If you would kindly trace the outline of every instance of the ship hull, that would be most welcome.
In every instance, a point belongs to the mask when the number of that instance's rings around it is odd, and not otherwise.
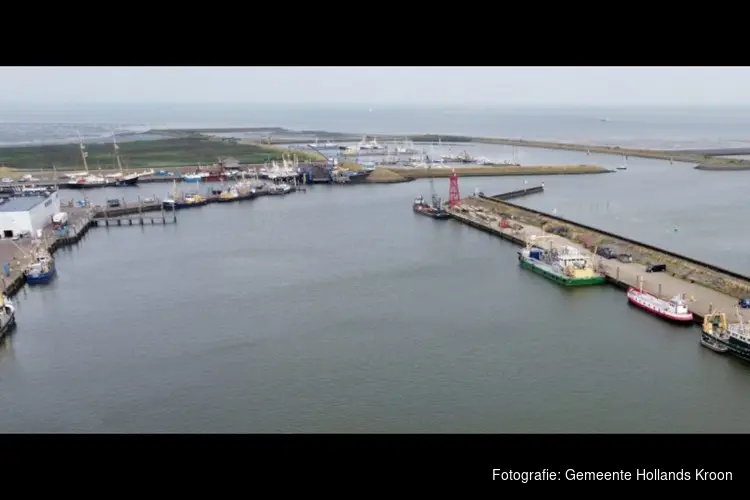
[[[29,285],[33,286],[36,285],[44,285],[49,283],[53,280],[56,275],[56,268],[52,267],[50,271],[33,275],[25,275],[25,282]]]
[[[519,260],[520,266],[563,286],[570,287],[578,287],[599,285],[605,283],[606,277],[602,275],[584,278],[575,278],[566,276],[553,271],[537,264],[519,255]]]
[[[7,321],[3,324],[0,324],[0,339],[4,337],[8,333],[16,326],[15,312],[14,308],[8,306],[4,306],[7,317]]]
[[[221,203],[231,203],[241,201],[254,199],[257,196],[254,192],[249,194],[241,195],[231,198],[222,198],[220,197],[215,199],[216,202]]]
[[[692,313],[684,314],[669,313],[669,312],[662,310],[650,304],[638,300],[638,297],[631,294],[632,290],[628,291],[628,300],[629,304],[655,316],[676,324],[693,324],[693,317]]]
[[[62,188],[73,189],[87,189],[102,188],[114,185],[114,183],[100,182],[102,183],[66,183],[58,186]]]
[[[701,341],[699,342],[705,347],[715,352],[722,354],[728,352],[729,348],[718,340],[702,331]]]
[[[449,214],[443,211],[439,211],[431,207],[419,206],[414,206],[413,209],[414,212],[437,220],[445,220],[450,218]]]
[[[745,361],[750,362],[750,345],[741,343],[738,341],[731,338],[728,340],[723,340],[722,338],[715,336],[711,336],[720,346],[728,348],[726,352],[731,354]],[[705,332],[702,332],[703,335],[706,335]]]
[[[162,205],[165,210],[179,210],[198,207],[206,205],[208,201],[192,202],[194,203],[176,202],[172,203],[165,201]]]
[[[115,181],[115,185],[118,186],[136,186],[138,185],[139,177],[132,177],[134,178],[119,179]]]

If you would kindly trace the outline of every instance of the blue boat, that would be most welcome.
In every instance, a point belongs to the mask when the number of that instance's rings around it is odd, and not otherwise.
[[[47,251],[37,253],[34,260],[28,265],[24,272],[25,280],[29,285],[46,284],[53,280],[56,274],[56,269],[54,259]]]

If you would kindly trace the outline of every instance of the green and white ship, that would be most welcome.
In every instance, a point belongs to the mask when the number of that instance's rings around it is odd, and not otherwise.
[[[518,252],[518,258],[521,266],[564,286],[573,287],[598,285],[607,281],[605,276],[595,271],[591,259],[577,248],[572,246],[564,246],[547,250],[533,245],[533,240],[527,243],[526,247]]]

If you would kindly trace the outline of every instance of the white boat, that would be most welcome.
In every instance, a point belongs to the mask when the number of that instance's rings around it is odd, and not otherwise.
[[[642,287],[636,288],[632,287],[628,289],[627,294],[628,301],[632,304],[652,314],[671,321],[681,323],[691,323],[693,320],[693,315],[689,308],[689,304],[687,300],[680,296],[675,296],[668,300],[662,299],[644,291]]]
[[[3,293],[0,297],[0,339],[15,326],[15,307],[12,301]]]
[[[79,143],[81,155],[85,172],[73,174],[68,174],[69,180],[66,184],[68,187],[81,189],[82,188],[104,187],[110,184],[109,180],[102,176],[92,175],[89,171],[87,159],[88,157],[88,153],[79,132]]]
[[[618,170],[627,170],[627,156],[624,156],[623,159],[623,163],[615,168]]]

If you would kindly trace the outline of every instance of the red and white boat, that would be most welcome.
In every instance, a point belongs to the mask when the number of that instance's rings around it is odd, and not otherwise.
[[[687,301],[683,298],[679,296],[672,297],[670,300],[663,300],[639,288],[630,287],[627,292],[628,301],[632,304],[642,309],[655,315],[674,322],[683,323],[689,323],[693,321],[693,315],[689,310]]]

